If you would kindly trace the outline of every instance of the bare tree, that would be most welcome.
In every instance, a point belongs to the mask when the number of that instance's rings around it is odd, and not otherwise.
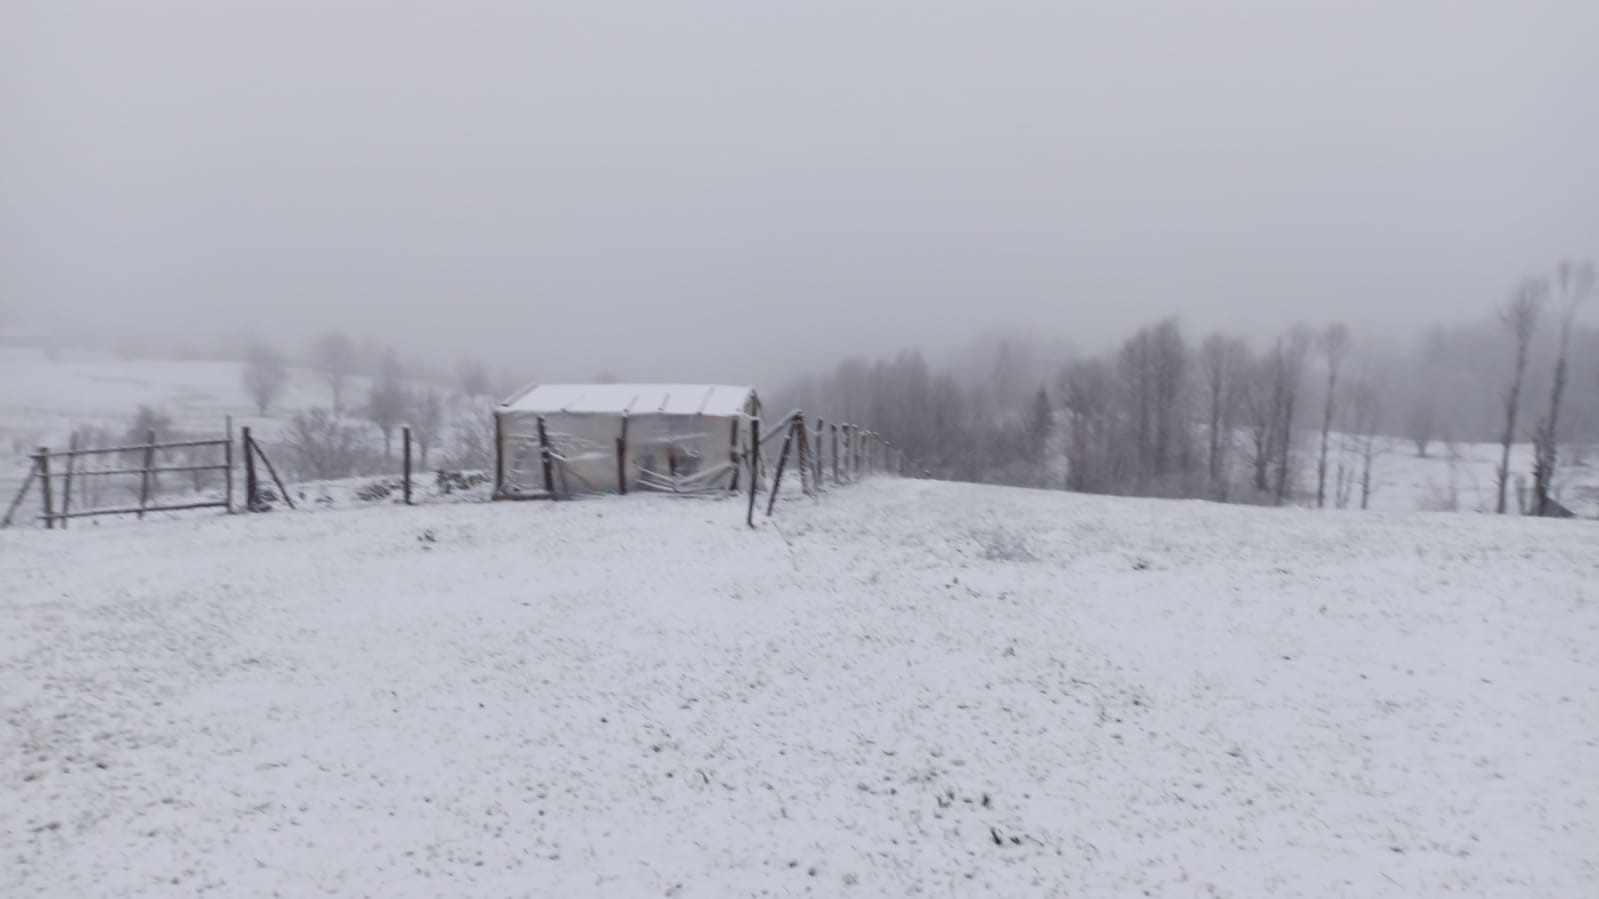
[[[1531,342],[1536,330],[1544,298],[1548,290],[1547,281],[1541,278],[1529,278],[1518,284],[1511,298],[1499,313],[1500,320],[1512,336],[1515,347],[1513,374],[1504,398],[1505,421],[1501,444],[1502,452],[1496,479],[1497,492],[1496,514],[1504,514],[1506,510],[1506,491],[1508,482],[1510,450],[1515,438],[1520,399]]]
[[[354,344],[348,336],[341,332],[328,332],[321,336],[314,345],[312,353],[312,365],[323,377],[328,384],[332,394],[332,408],[335,418],[343,413],[343,390],[347,379],[355,371],[357,354]]]
[[[1568,375],[1567,369],[1571,334],[1578,311],[1591,292],[1595,282],[1595,272],[1592,263],[1562,262],[1557,269],[1556,283],[1562,302],[1562,314],[1557,354],[1548,409],[1536,429],[1534,475],[1534,514],[1540,516],[1550,514],[1552,485],[1557,465],[1558,420]]]
[[[252,399],[260,415],[265,415],[269,408],[281,395],[287,381],[288,371],[283,355],[272,346],[262,341],[256,340],[249,345],[242,374],[245,389]]]
[[[1329,438],[1335,412],[1338,376],[1350,346],[1350,336],[1347,328],[1340,323],[1329,327],[1321,334],[1318,342],[1326,363],[1327,375],[1317,473],[1317,507],[1325,507]]]
[[[1227,453],[1231,446],[1234,421],[1247,368],[1249,352],[1247,344],[1239,339],[1216,334],[1207,338],[1200,347],[1201,366],[1206,388],[1208,411],[1208,443],[1207,472],[1213,494],[1218,498],[1225,498],[1227,490],[1224,474]]]
[[[416,400],[411,423],[413,432],[420,454],[420,465],[425,470],[428,466],[429,451],[437,442],[443,422],[444,414],[443,401],[438,391],[430,389],[420,395]]]
[[[1082,492],[1102,491],[1108,486],[1109,475],[1105,468],[1116,376],[1104,360],[1078,360],[1067,366],[1062,375],[1061,384],[1069,431],[1067,438],[1067,489]]]
[[[1405,434],[1414,445],[1417,458],[1427,458],[1430,444],[1436,439],[1437,425],[1437,409],[1432,397],[1428,395],[1419,395],[1411,401],[1405,419]]]
[[[360,434],[356,428],[344,423],[324,409],[318,408],[294,415],[284,436],[284,440],[299,475],[304,478],[321,480],[344,478],[356,473],[367,455]]]
[[[1295,415],[1305,364],[1311,341],[1310,331],[1301,326],[1293,328],[1285,341],[1280,342],[1274,372],[1272,393],[1276,412],[1277,437],[1275,447],[1277,453],[1274,492],[1279,503],[1286,501],[1289,489]]]
[[[404,422],[411,402],[410,393],[402,378],[403,369],[391,350],[383,358],[378,376],[370,391],[365,415],[381,430],[384,440],[384,459],[392,459],[392,437],[394,429]]]
[[[1350,394],[1351,425],[1356,435],[1355,445],[1359,466],[1358,483],[1360,491],[1360,508],[1364,510],[1369,508],[1370,499],[1376,488],[1373,478],[1374,461],[1381,451],[1379,431],[1381,426],[1381,390],[1377,383],[1370,379],[1363,379],[1353,384]]]

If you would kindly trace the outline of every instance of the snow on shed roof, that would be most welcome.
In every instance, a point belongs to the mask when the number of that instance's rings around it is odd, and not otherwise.
[[[538,384],[526,389],[501,405],[503,410],[542,413],[582,413],[641,414],[658,413],[682,415],[701,414],[726,417],[742,414],[754,390],[746,386],[677,384]]]

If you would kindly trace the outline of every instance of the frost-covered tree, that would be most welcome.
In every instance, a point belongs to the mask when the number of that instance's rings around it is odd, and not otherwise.
[[[1347,328],[1340,323],[1329,327],[1319,336],[1318,347],[1323,354],[1327,375],[1317,472],[1317,507],[1325,507],[1329,442],[1335,411],[1339,373],[1350,346],[1350,336]]]
[[[417,396],[411,418],[412,431],[420,454],[420,464],[423,469],[427,469],[430,450],[437,444],[444,419],[444,406],[442,398],[438,391],[430,389]]]
[[[1512,336],[1514,347],[1514,360],[1510,384],[1504,396],[1504,427],[1501,439],[1501,459],[1496,478],[1496,514],[1506,513],[1506,497],[1509,475],[1509,460],[1511,447],[1515,439],[1520,400],[1532,339],[1536,331],[1544,298],[1548,290],[1547,281],[1541,278],[1528,278],[1519,284],[1510,299],[1500,311],[1499,319]]]
[[[1536,430],[1534,476],[1534,514],[1541,516],[1551,514],[1552,485],[1557,465],[1558,423],[1568,376],[1568,360],[1573,327],[1580,308],[1594,288],[1595,272],[1592,263],[1562,262],[1557,270],[1555,283],[1561,299],[1562,311],[1556,360],[1551,386],[1549,405]]]
[[[354,342],[343,332],[328,332],[319,337],[313,347],[311,355],[313,368],[321,374],[331,390],[333,415],[338,416],[343,413],[344,386],[355,370],[357,362],[357,354]]]
[[[1249,347],[1243,340],[1214,333],[1204,341],[1200,348],[1200,371],[1203,381],[1206,409],[1207,453],[1206,472],[1213,494],[1218,498],[1225,498],[1228,489],[1224,477],[1228,451],[1232,444],[1232,434],[1249,364]]]
[[[392,351],[386,353],[380,366],[378,375],[370,390],[366,410],[366,417],[378,427],[384,438],[384,459],[392,459],[392,438],[394,430],[403,423],[409,411],[411,400],[410,392],[403,378],[403,369]]]
[[[253,340],[248,348],[242,374],[244,388],[255,404],[258,414],[265,415],[271,405],[279,399],[287,383],[288,371],[283,355],[271,345],[259,340]]]
[[[368,455],[358,427],[346,423],[323,408],[295,413],[283,438],[296,471],[302,478],[321,480],[345,478],[357,473]]]

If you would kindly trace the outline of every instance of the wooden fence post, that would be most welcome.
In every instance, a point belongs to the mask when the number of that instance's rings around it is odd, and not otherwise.
[[[144,510],[148,503],[150,490],[151,470],[154,464],[155,431],[149,428],[146,435],[147,439],[144,453],[141,480],[140,503],[138,514],[139,519],[144,518]]]
[[[242,439],[244,458],[245,476],[244,507],[246,512],[258,512],[258,501],[259,483],[255,465],[254,450],[254,443],[249,426],[243,426],[242,431]]]
[[[825,447],[824,443],[825,423],[819,418],[815,427],[814,446],[814,463],[813,482],[820,493],[824,480],[824,466],[823,459]]]
[[[37,457],[42,486],[42,500],[44,516],[47,529],[54,529],[54,515],[50,466],[50,454],[47,447],[40,446]]]
[[[405,505],[412,505],[412,430],[410,425],[402,426],[402,438],[403,442],[402,459],[404,480],[403,485],[403,501]]]
[[[740,420],[736,416],[732,421],[730,443],[730,464],[731,468],[730,493],[737,493],[739,489],[740,467],[740,457],[738,449],[738,441]]]
[[[749,498],[747,516],[747,525],[751,528],[755,527],[753,517],[759,481],[758,475],[760,452],[760,418],[750,418],[751,444],[748,455],[749,469]]]
[[[503,436],[503,427],[501,418],[497,411],[492,413],[494,429],[495,465],[495,484],[494,491],[497,496],[505,489],[505,450]]]
[[[790,427],[796,435],[796,449],[797,453],[796,462],[801,482],[802,494],[809,496],[814,495],[809,482],[811,463],[806,436],[807,432],[802,413],[797,413]]]
[[[628,492],[626,476],[626,457],[629,416],[624,410],[621,421],[620,433],[616,440],[617,482],[619,495],[625,496]]]
[[[68,529],[70,522],[73,477],[78,446],[78,433],[74,430],[69,436],[69,449],[63,483],[62,500],[62,514],[61,525],[63,530]]]
[[[225,418],[226,442],[224,446],[225,482],[225,496],[226,510],[228,514],[234,514],[233,497],[234,471],[233,440],[233,424],[231,416]]]
[[[830,425],[831,435],[831,463],[833,482],[837,486],[840,482],[839,451],[839,425],[835,423]]]
[[[553,463],[548,442],[545,420],[543,416],[537,416],[537,427],[540,444],[541,459],[544,484],[546,492],[552,500],[556,499],[553,475]]]

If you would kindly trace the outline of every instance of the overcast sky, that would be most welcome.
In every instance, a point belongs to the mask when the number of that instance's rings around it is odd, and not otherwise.
[[[475,352],[550,381],[611,370],[625,377],[760,381],[854,353],[949,347],[980,331],[1019,331],[1093,346],[1172,313],[1194,334],[1218,327],[1265,335],[1295,320],[1347,319],[1360,330],[1397,329],[1484,314],[1519,276],[1569,255],[1599,256],[1599,1],[1296,2],[713,2],[426,3],[5,0],[0,5],[0,305],[68,326],[179,327],[199,336],[247,326],[286,342],[331,326],[452,357]]]

